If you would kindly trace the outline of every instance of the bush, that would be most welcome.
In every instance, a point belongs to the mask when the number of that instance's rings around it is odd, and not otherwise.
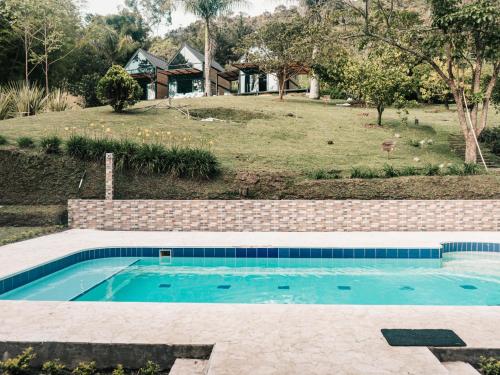
[[[113,371],[111,375],[125,375],[125,372],[123,367],[120,363]]]
[[[208,179],[216,177],[220,172],[219,164],[216,158],[210,151],[196,148],[174,148],[168,149],[158,144],[144,144],[140,145],[126,140],[120,141],[104,139],[95,139],[78,136],[71,136],[66,145],[67,152],[70,156],[86,161],[103,162],[106,153],[114,153],[116,169],[125,170],[135,170],[140,173],[151,174],[158,174],[165,173],[176,177]]]
[[[319,170],[314,171],[309,174],[309,177],[316,180],[322,180],[339,179],[341,178],[340,171],[319,169]]]
[[[46,107],[47,99],[45,95],[44,90],[35,85],[30,85],[22,82],[20,83],[12,83],[8,86],[7,91],[12,96],[13,106],[13,111],[20,116],[30,116],[35,115],[44,111]]]
[[[398,172],[399,176],[413,176],[418,175],[422,172],[417,168],[412,166],[406,166],[408,167],[404,167]]]
[[[495,127],[493,128],[487,128],[483,130],[478,138],[479,142],[487,144],[492,144],[496,142],[496,141],[500,141],[500,127]]]
[[[428,164],[423,169],[423,175],[428,176],[435,176],[440,175],[441,171],[441,169],[440,167],[436,165]]]
[[[93,73],[91,74],[83,75],[80,81],[74,85],[70,88],[72,93],[83,98],[83,106],[86,108],[92,107],[96,107],[102,105],[97,96],[96,92],[98,83],[101,77],[98,73]]]
[[[380,177],[377,171],[369,168],[365,168],[355,167],[351,169],[351,178],[356,179],[371,179]]]
[[[0,136],[0,146],[8,144],[7,138],[1,135]]]
[[[2,370],[2,374],[7,375],[22,375],[29,374],[31,362],[36,356],[32,348],[26,348],[21,354],[16,357],[9,359],[0,362],[0,369]]]
[[[95,362],[80,362],[77,366],[72,372],[73,375],[92,375],[96,374],[97,371]]]
[[[396,168],[391,165],[385,164],[383,168],[385,178],[392,178],[397,177],[401,174],[400,173]]]
[[[476,175],[480,173],[482,167],[480,165],[473,163],[464,163],[463,168],[464,175]]]
[[[142,95],[142,89],[138,83],[120,66],[114,64],[108,71],[104,77],[99,80],[97,87],[97,98],[104,104],[109,104],[117,112],[122,112],[127,106],[132,105],[139,101]]]
[[[8,91],[1,89],[0,90],[0,120],[8,119],[9,118],[13,116],[13,100],[12,94]]]
[[[155,375],[159,374],[160,370],[160,366],[154,362],[152,361],[147,361],[146,365],[143,367],[138,371],[138,375]]]
[[[493,357],[487,358],[481,355],[479,363],[480,370],[483,375],[500,375],[500,361],[499,359],[491,358]]]
[[[58,360],[57,359],[53,361],[48,361],[43,364],[41,373],[45,375],[60,375],[64,374],[66,369],[64,365]]]
[[[491,149],[492,153],[498,156],[500,156],[500,139],[492,143],[491,144]]]
[[[17,143],[20,148],[33,148],[35,145],[35,143],[31,137],[20,137],[17,139]]]
[[[70,102],[68,93],[60,89],[56,89],[51,93],[47,99],[47,107],[49,111],[54,112],[61,112],[70,109]]]
[[[40,141],[40,145],[43,151],[47,154],[59,154],[61,151],[61,147],[62,141],[60,138],[56,136],[51,136],[53,137],[45,137]]]

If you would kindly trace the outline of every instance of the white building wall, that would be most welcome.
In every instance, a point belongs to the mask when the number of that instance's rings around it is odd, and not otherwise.
[[[279,90],[279,86],[277,76],[273,74],[267,74],[267,90],[270,91],[277,91]]]
[[[181,51],[181,53],[188,62],[192,64],[193,68],[195,68],[199,70],[203,70],[204,64],[204,62],[200,62],[196,57],[187,47],[183,47]]]

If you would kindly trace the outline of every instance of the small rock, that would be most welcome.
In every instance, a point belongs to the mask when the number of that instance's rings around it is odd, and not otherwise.
[[[332,140],[328,140],[327,143],[329,145],[333,145],[334,143],[334,141]]]

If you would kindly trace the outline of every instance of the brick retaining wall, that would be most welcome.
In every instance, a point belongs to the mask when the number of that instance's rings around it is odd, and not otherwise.
[[[197,200],[175,201],[147,200],[70,200],[68,203],[70,228],[83,229],[165,231],[260,231],[264,232],[281,231],[305,232],[355,231],[500,231],[500,200],[475,201],[453,200],[445,201],[377,200],[361,201],[357,200],[335,201],[284,200],[274,201],[244,200],[225,201],[219,200]]]

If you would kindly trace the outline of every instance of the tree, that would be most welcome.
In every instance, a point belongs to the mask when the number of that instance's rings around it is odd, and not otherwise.
[[[139,101],[142,95],[142,90],[139,84],[120,66],[114,64],[108,71],[104,77],[99,82],[97,86],[97,96],[103,104],[109,104],[113,108],[115,112],[122,112],[128,105],[133,105]]]
[[[396,103],[400,106],[404,105],[406,100],[405,96],[411,91],[412,81],[408,74],[408,68],[400,62],[400,53],[386,49],[377,49],[365,56],[350,61],[345,65],[343,73],[343,78],[340,84],[349,95],[366,102],[371,103],[376,107],[378,114],[377,125],[382,126],[382,115],[386,107]]]
[[[477,156],[476,139],[487,125],[488,113],[493,93],[500,70],[500,8],[497,0],[429,0],[425,3],[412,1],[378,0],[368,0],[362,5],[354,0],[340,0],[341,4],[349,10],[351,16],[357,16],[351,25],[358,28],[362,37],[383,42],[413,56],[432,67],[449,88],[457,106],[458,121],[464,137],[466,146],[465,161],[469,163],[476,163]],[[487,82],[483,82],[487,65],[491,67],[491,74]],[[470,69],[472,78],[469,83],[465,79],[464,69]],[[470,109],[470,121],[466,110]]]
[[[1,9],[5,17],[9,22],[12,29],[22,41],[24,56],[24,73],[26,85],[29,85],[29,76],[36,66],[31,68],[30,64],[31,55],[37,34],[40,32],[41,28],[39,20],[40,8],[40,3],[36,0],[4,0],[4,2]]]
[[[260,70],[270,74],[274,74],[278,78],[279,94],[280,101],[284,99],[286,84],[291,78],[306,71],[311,54],[311,46],[307,41],[306,35],[308,26],[304,24],[304,19],[295,15],[295,16],[284,18],[277,18],[269,21],[246,39],[245,45],[245,49],[249,51],[247,54],[247,61],[256,64]]]
[[[39,45],[39,48],[34,48],[31,54],[31,60],[37,65],[41,65],[43,70],[45,81],[45,90],[48,95],[49,91],[49,69],[55,63],[65,58],[74,50],[74,46],[68,48],[68,51],[64,51],[65,47],[71,44],[76,38],[75,34],[78,30],[80,22],[78,11],[74,4],[71,0],[39,0],[39,13],[38,20],[40,27],[39,33],[34,36]]]
[[[212,91],[210,74],[212,62],[213,61],[214,41],[213,35],[211,29],[212,22],[219,16],[229,11],[239,3],[241,3],[241,0],[182,0],[181,2],[186,11],[189,12],[202,19],[204,23],[205,41],[205,61],[204,65],[205,89],[205,96],[212,96]]]
[[[427,65],[422,65],[417,68],[418,80],[418,88],[421,99],[427,102],[434,103],[444,103],[447,109],[449,109],[449,104],[453,97],[449,87],[435,71]]]

